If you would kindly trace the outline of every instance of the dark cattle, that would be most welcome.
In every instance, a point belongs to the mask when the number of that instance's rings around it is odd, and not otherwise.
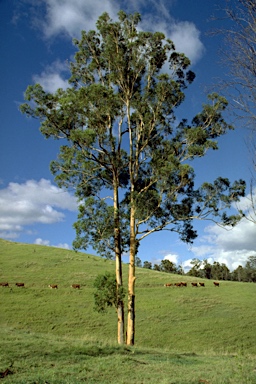
[[[25,284],[23,283],[16,283],[15,285],[18,287],[25,287]]]
[[[220,282],[213,282],[213,283],[215,287],[218,286],[218,288],[220,284],[218,283]]]
[[[174,285],[178,287],[181,287],[182,285],[182,283],[175,283]]]
[[[0,285],[1,286],[9,287],[9,283],[7,282],[1,282]]]
[[[201,287],[205,287],[205,283],[201,282],[199,282],[199,284]]]
[[[52,289],[57,289],[58,287],[59,286],[55,284],[51,284],[48,286]]]
[[[0,378],[4,378],[8,375],[13,374],[13,373],[8,367],[5,371],[1,372],[0,373]]]
[[[174,284],[170,283],[167,283],[163,285],[166,287],[170,287]]]
[[[181,286],[187,287],[187,283],[185,282],[181,282],[181,284],[180,282]]]
[[[191,283],[192,287],[198,287],[198,284],[196,283],[192,283],[194,282]]]
[[[72,284],[71,287],[72,288],[76,289],[80,289],[80,284]]]

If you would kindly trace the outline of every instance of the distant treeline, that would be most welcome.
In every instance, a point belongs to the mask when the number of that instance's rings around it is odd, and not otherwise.
[[[191,268],[186,274],[181,265],[177,265],[169,260],[162,260],[160,264],[156,264],[152,265],[152,263],[147,261],[142,264],[141,260],[137,256],[136,262],[136,266],[168,273],[172,273],[182,275],[192,276],[202,278],[220,280],[226,280],[244,282],[256,282],[256,256],[250,256],[247,261],[244,267],[240,265],[234,270],[231,272],[227,266],[223,263],[216,262],[216,261],[211,264],[206,260],[193,259],[191,262]]]

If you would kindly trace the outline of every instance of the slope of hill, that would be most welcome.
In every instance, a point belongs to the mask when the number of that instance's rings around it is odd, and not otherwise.
[[[154,378],[146,372],[144,364],[154,365],[154,371],[164,373],[163,361],[172,361],[173,366],[183,367],[183,375],[180,379],[177,371],[174,382],[169,378],[158,383],[187,383],[183,380],[186,370],[191,364],[194,374],[201,363],[201,369],[209,365],[209,356],[222,367],[222,378],[228,366],[228,356],[240,356],[243,362],[236,381],[222,381],[226,383],[239,383],[241,373],[249,379],[240,383],[253,383],[256,375],[252,368],[255,364],[256,344],[255,324],[256,326],[255,305],[256,285],[251,283],[220,282],[220,287],[214,287],[212,281],[204,280],[205,287],[192,287],[190,283],[197,280],[184,275],[181,280],[188,282],[188,287],[163,287],[166,282],[180,282],[181,276],[139,268],[136,272],[136,346],[132,348],[120,347],[116,345],[116,312],[111,309],[104,315],[94,312],[93,283],[96,276],[107,271],[114,271],[115,263],[95,256],[56,248],[16,243],[0,240],[0,282],[8,281],[10,287],[0,287],[1,306],[0,321],[0,351],[3,364],[7,365],[16,360],[20,350],[26,346],[25,361],[36,357],[38,371],[42,370],[39,349],[48,363],[49,347],[57,361],[53,364],[54,357],[50,358],[51,364],[58,367],[61,360],[66,361],[62,353],[67,346],[72,360],[77,360],[97,356],[98,362],[106,372],[104,378],[93,375],[87,374],[85,382],[98,383],[109,382],[124,383],[141,382],[154,383]],[[125,381],[119,374],[117,382],[106,379],[108,370],[103,363],[110,356],[115,356],[117,367],[132,358],[131,365],[139,359],[136,365],[139,373],[143,367],[142,377]],[[51,375],[50,383],[79,383],[80,381],[57,381]],[[123,268],[125,287],[127,282],[128,266],[124,264]],[[15,374],[12,378],[6,377],[6,383],[20,383],[24,381],[14,381]],[[190,373],[189,382],[199,382],[200,369],[194,381]],[[81,284],[81,290],[76,290],[69,287],[75,283]],[[15,286],[16,281],[25,283],[25,289]],[[48,284],[58,284],[58,289],[49,289]],[[236,372],[236,364],[231,363],[230,369]],[[213,368],[211,378],[217,375]],[[223,383],[215,377],[214,383]],[[204,356],[199,364],[198,355]],[[34,361],[32,371],[37,372]],[[0,371],[5,368],[0,362]],[[125,378],[125,369],[121,370]],[[127,374],[130,375],[128,363]],[[138,354],[135,359],[134,353]]]

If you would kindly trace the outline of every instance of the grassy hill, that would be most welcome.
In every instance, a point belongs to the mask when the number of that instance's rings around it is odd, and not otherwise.
[[[135,347],[121,347],[116,344],[116,313],[110,309],[106,315],[99,314],[93,310],[93,283],[96,276],[107,271],[114,271],[115,263],[98,257],[56,248],[16,243],[0,240],[0,282],[9,281],[10,287],[0,287],[0,373],[9,367],[13,373],[4,378],[4,383],[35,383],[42,384],[71,383],[171,383],[175,384],[198,383],[224,384],[229,383],[256,383],[256,312],[255,307],[256,285],[251,283],[220,282],[220,287],[214,287],[213,282],[185,276],[181,280],[189,282],[204,281],[206,286],[195,288],[190,285],[180,288],[174,287],[164,288],[166,282],[180,282],[181,276],[138,268],[136,272],[136,324]],[[127,281],[128,265],[123,266],[125,285]],[[75,290],[69,287],[75,283],[81,284],[81,290]],[[15,282],[25,282],[25,288],[17,288]],[[48,288],[48,284],[58,284],[59,288],[55,290]]]

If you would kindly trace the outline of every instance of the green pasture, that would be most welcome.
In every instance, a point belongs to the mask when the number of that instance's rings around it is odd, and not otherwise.
[[[0,240],[0,282],[9,281],[10,287],[0,287],[0,373],[9,367],[13,374],[7,375],[2,381],[9,384],[104,383],[139,383],[176,384],[203,383],[218,384],[235,383],[239,384],[256,383],[256,312],[255,307],[256,285],[252,283],[220,282],[220,288],[214,286],[212,281],[137,268],[136,293],[136,331],[134,347],[118,346],[116,342],[117,321],[115,312],[112,308],[105,314],[99,314],[93,310],[93,283],[96,276],[107,271],[114,271],[115,263],[92,255],[50,247],[22,244]],[[188,287],[163,287],[166,282],[176,283],[182,280],[188,283]],[[205,281],[205,287],[192,287],[190,282]],[[127,281],[128,265],[123,265],[125,285]],[[81,284],[81,290],[74,290],[69,286],[76,283]],[[25,282],[25,288],[17,288],[15,282]],[[59,289],[49,289],[48,284],[58,284]]]

